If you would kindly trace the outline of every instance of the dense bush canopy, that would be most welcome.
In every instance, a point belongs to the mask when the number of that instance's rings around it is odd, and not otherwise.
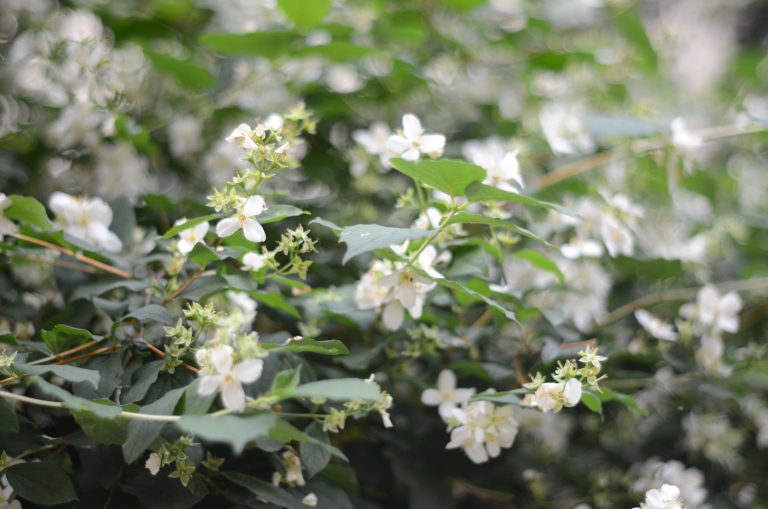
[[[766,353],[768,270],[768,30],[768,5],[758,0],[537,0],[150,0],[0,0],[0,507],[189,508],[193,507],[376,508],[726,509],[768,508],[768,360]]]

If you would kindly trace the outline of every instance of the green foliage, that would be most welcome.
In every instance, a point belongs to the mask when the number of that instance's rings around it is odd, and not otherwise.
[[[407,240],[417,240],[436,234],[435,230],[422,230],[407,228],[386,227],[374,224],[359,225],[344,227],[339,235],[339,241],[347,243],[347,250],[343,259],[343,263],[358,255],[378,249],[388,247],[399,244]]]
[[[394,168],[408,176],[417,182],[426,185],[455,197],[464,195],[465,191],[470,184],[482,180],[486,174],[483,169],[475,165],[461,161],[445,159],[432,161],[428,160],[416,162],[412,162],[397,158],[390,161]]]

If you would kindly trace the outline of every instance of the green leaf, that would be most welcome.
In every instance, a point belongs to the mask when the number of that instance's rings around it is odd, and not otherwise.
[[[44,231],[49,230],[54,226],[48,217],[44,206],[37,200],[31,197],[16,195],[10,195],[11,205],[3,211],[4,216],[10,219],[19,221],[36,227]]]
[[[278,418],[271,414],[264,414],[242,417],[238,417],[230,415],[218,416],[203,415],[199,416],[185,415],[175,423],[178,428],[185,432],[193,434],[203,440],[214,442],[224,442],[231,446],[236,454],[240,454],[248,443],[259,438],[267,437],[271,428],[276,424]]]
[[[184,223],[177,225],[171,228],[163,235],[163,239],[169,239],[183,231],[184,231],[204,222],[208,222],[217,219],[221,217],[221,214],[208,214],[210,215],[199,216],[191,219],[187,219]]]
[[[57,353],[76,344],[81,344],[93,339],[93,335],[87,330],[69,326],[64,324],[57,324],[50,330],[41,330],[41,338],[49,347],[53,353]]]
[[[60,377],[69,382],[75,383],[82,382],[86,382],[93,386],[94,390],[98,388],[100,379],[100,375],[98,371],[67,365],[33,365],[17,363],[13,365],[23,372],[29,375],[41,375],[49,373]]]
[[[128,426],[126,439],[122,446],[123,455],[127,464],[130,464],[137,460],[146,449],[159,437],[162,430],[166,423],[159,422],[132,420]],[[180,388],[169,391],[159,399],[150,404],[140,407],[140,413],[144,414],[159,415],[165,415],[172,414],[179,400],[186,390],[186,388]]]
[[[279,419],[275,426],[270,430],[269,437],[273,440],[284,443],[288,443],[292,441],[303,443],[313,444],[325,450],[330,454],[348,462],[347,457],[338,449],[330,444],[315,438],[301,431],[283,419]]]
[[[17,433],[19,430],[18,418],[16,414],[15,409],[5,398],[0,397],[0,433]]]
[[[110,419],[105,419],[94,416],[90,411],[72,411],[72,416],[88,437],[98,443],[108,445],[121,445],[125,442],[127,435],[127,428],[130,421],[124,418]]]
[[[345,41],[333,41],[327,44],[308,46],[294,52],[294,55],[303,57],[312,56],[321,56],[336,62],[344,62],[361,58],[368,56],[376,52],[375,49],[355,44]]]
[[[601,398],[596,394],[590,390],[584,390],[582,393],[581,401],[589,410],[602,416],[603,415]]]
[[[293,217],[305,214],[308,214],[308,212],[290,205],[280,204],[270,205],[268,209],[253,218],[261,224],[267,224],[279,221],[289,217]]]
[[[254,290],[247,293],[256,300],[271,307],[285,312],[293,316],[298,319],[300,319],[300,315],[297,309],[287,301],[283,295],[276,291],[260,291]]]
[[[484,302],[489,306],[503,313],[505,317],[511,320],[516,320],[515,313],[512,311],[507,309],[496,301],[476,291],[469,288],[461,283],[440,278],[433,278],[424,273],[423,275],[429,278],[437,284],[469,295]]]
[[[198,393],[198,389],[201,379],[199,378],[186,387],[184,395],[183,413],[186,415],[202,415],[207,412],[218,395],[214,394],[203,396]]]
[[[326,398],[332,400],[344,401],[358,399],[376,401],[380,395],[380,389],[378,384],[355,378],[340,378],[306,383],[293,390],[293,397],[312,397],[317,396]]]
[[[200,44],[226,55],[260,56],[270,58],[275,58],[280,55],[289,52],[298,37],[295,33],[286,31],[278,31],[268,32],[264,31],[244,34],[222,33],[211,33],[203,34],[199,39]]]
[[[575,212],[565,207],[529,196],[499,189],[493,186],[487,185],[480,182],[477,182],[470,185],[466,190],[467,199],[472,202],[500,201],[517,203],[533,207],[547,209],[551,209],[573,217],[579,217]]]
[[[198,265],[199,267],[204,268],[209,264],[220,259],[218,254],[209,248],[206,244],[198,242],[194,246],[192,250],[188,255],[188,259]]]
[[[313,442],[307,441],[300,443],[299,452],[302,464],[306,470],[309,478],[313,477],[325,468],[329,462],[332,454],[325,448]],[[305,429],[304,433],[309,436],[327,445],[330,445],[328,434],[322,430],[321,426],[317,422],[313,422]]]
[[[149,304],[133,311],[124,317],[121,321],[131,318],[138,320],[140,322],[152,321],[166,325],[173,323],[173,318],[169,311],[163,306],[155,304]]]
[[[512,253],[512,256],[526,261],[538,268],[542,270],[547,271],[557,276],[561,284],[565,284],[565,277],[556,264],[540,252],[526,249],[527,250],[520,250]]]
[[[56,398],[62,402],[67,409],[74,411],[89,411],[99,417],[107,419],[113,419],[119,416],[122,410],[120,407],[95,401],[89,400],[75,396],[63,389],[46,381],[37,375],[30,376],[30,381],[38,386],[42,392],[51,397]]]
[[[299,364],[297,368],[281,371],[274,377],[271,388],[271,394],[275,396],[284,398],[290,396],[295,388],[297,387],[300,381],[301,364]]]
[[[630,42],[638,54],[642,65],[646,70],[655,73],[657,68],[657,55],[648,36],[640,16],[633,8],[628,8],[615,17],[616,25],[621,34]]]
[[[330,10],[332,4],[332,0],[278,0],[277,5],[300,31],[305,31],[321,23]]]
[[[434,235],[437,230],[423,230],[412,228],[405,228],[389,227],[372,224],[359,224],[352,226],[346,227],[342,230],[339,240],[347,244],[347,250],[342,261],[344,264],[350,259],[360,254],[382,248],[387,248],[393,245],[400,244],[407,240],[416,240]]]
[[[38,462],[27,462],[14,465],[6,470],[5,474],[9,483],[19,497],[34,504],[45,505],[55,505],[78,500],[72,481],[65,471],[55,464]]]
[[[320,341],[310,338],[304,338],[297,341],[291,341],[286,344],[280,344],[262,343],[262,347],[266,350],[272,352],[280,352],[289,351],[295,353],[302,353],[307,352],[334,356],[341,355],[345,355],[349,353],[348,347],[338,340],[326,340]]]
[[[393,167],[418,182],[429,186],[454,196],[462,196],[470,184],[480,181],[486,177],[486,171],[479,166],[461,161],[445,159],[439,160],[427,160],[415,162],[410,162],[399,158],[390,160]]]
[[[145,48],[144,52],[157,71],[170,77],[181,86],[194,91],[201,92],[213,86],[216,82],[215,76],[203,67],[165,54],[149,50]]]
[[[257,478],[236,472],[227,471],[221,473],[222,476],[232,482],[247,489],[259,497],[279,507],[291,509],[307,509],[304,504],[287,491]]]
[[[134,382],[128,389],[124,391],[120,400],[123,404],[136,402],[144,398],[149,388],[157,379],[160,372],[166,363],[162,360],[158,360],[145,363],[135,371],[132,376]]]
[[[629,395],[617,392],[605,387],[601,387],[598,395],[603,403],[604,402],[616,401],[622,404],[626,407],[640,415],[646,416],[648,415],[648,411],[637,404],[636,400]]]
[[[520,235],[542,243],[550,247],[555,247],[541,237],[527,229],[504,220],[466,212],[460,212],[450,217],[446,224],[466,223],[475,224],[483,224],[510,230]]]

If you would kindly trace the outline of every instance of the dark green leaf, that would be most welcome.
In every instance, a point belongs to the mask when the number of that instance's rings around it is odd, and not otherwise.
[[[600,396],[589,390],[584,390],[582,393],[581,401],[589,410],[602,416],[602,404]]]
[[[127,431],[127,436],[122,448],[126,463],[130,464],[137,460],[141,455],[154,441],[160,434],[165,423],[159,422],[132,420],[128,426]],[[159,399],[150,404],[142,406],[140,410],[141,414],[164,415],[172,414],[179,400],[187,388],[180,388],[169,391]]]
[[[100,375],[98,371],[67,365],[33,365],[16,363],[15,366],[21,371],[30,375],[41,375],[50,373],[72,383],[86,382],[93,386],[94,389],[97,389],[99,385]]]
[[[30,381],[38,386],[46,395],[56,398],[62,402],[66,408],[75,411],[89,411],[100,418],[111,419],[118,417],[122,410],[120,407],[86,399],[75,396],[63,389],[46,381],[38,376],[34,375],[30,377]]]
[[[6,470],[7,480],[19,497],[35,504],[46,505],[55,505],[73,501],[78,499],[70,477],[58,466],[52,463],[32,462],[15,464]]]
[[[313,437],[301,431],[283,419],[279,419],[275,426],[270,430],[269,437],[274,440],[284,443],[288,443],[294,441],[301,443],[306,443],[313,444],[325,450],[330,454],[346,461],[348,461],[346,457],[340,450],[326,442]]]
[[[331,455],[327,449],[312,442],[300,442],[299,451],[302,464],[306,470],[309,478],[313,477],[318,473],[323,470],[330,461]],[[330,446],[330,443],[327,432],[323,431],[318,423],[314,422],[305,429],[305,434]]]
[[[256,495],[271,503],[283,508],[294,509],[306,509],[306,506],[298,499],[285,490],[263,481],[257,478],[249,476],[236,472],[231,472],[227,471],[220,474],[225,478],[234,483],[247,489]]]
[[[14,407],[4,398],[0,397],[0,433],[15,433],[19,431],[19,426],[18,419]]]
[[[64,324],[57,324],[50,330],[45,330],[41,331],[41,338],[49,347],[53,353],[57,353],[65,349],[75,345],[87,342],[93,338],[92,334],[87,330],[69,326]]]
[[[140,322],[144,322],[151,321],[167,325],[171,324],[173,322],[173,318],[169,311],[163,306],[155,304],[149,304],[138,309],[125,316],[123,320],[130,318],[136,319]]]
[[[248,294],[256,300],[271,307],[285,312],[297,318],[301,318],[297,309],[287,301],[283,295],[275,291],[249,291]]]

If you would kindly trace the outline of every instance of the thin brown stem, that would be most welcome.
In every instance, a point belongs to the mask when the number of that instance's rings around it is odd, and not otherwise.
[[[183,292],[191,286],[194,281],[198,279],[203,272],[203,268],[200,268],[182,285],[172,294],[163,299],[161,303],[163,305],[173,300],[179,296]]]
[[[166,353],[150,343],[146,341],[144,343],[147,347],[149,349],[153,352],[159,356],[164,358],[166,355]],[[199,374],[199,369],[192,366],[186,363],[182,363],[181,366],[191,373],[195,374]]]
[[[133,277],[129,272],[119,269],[71,250],[34,237],[18,233],[9,234],[18,239],[57,251],[103,271],[107,272],[125,279],[132,279]]]
[[[665,290],[640,297],[617,308],[601,319],[594,327],[592,332],[595,332],[627,316],[635,311],[635,310],[667,301],[677,301],[694,299],[702,287],[692,287],[690,288],[684,288]],[[714,285],[720,292],[737,291],[754,291],[768,289],[768,277],[763,277],[746,280],[737,280],[718,283]]]

